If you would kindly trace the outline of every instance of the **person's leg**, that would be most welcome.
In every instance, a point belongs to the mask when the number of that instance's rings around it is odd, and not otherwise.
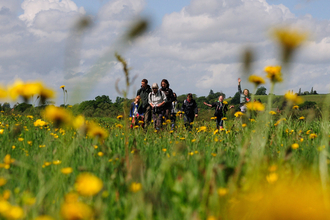
[[[188,121],[189,125],[188,123],[189,127],[190,131],[191,130],[193,126],[192,127],[192,122],[194,122],[194,119],[195,115],[189,115],[188,117]]]
[[[157,126],[157,114],[153,112],[152,114],[152,118],[154,123],[154,127],[156,130]]]
[[[176,120],[176,116],[174,112],[172,115],[171,113],[171,129],[174,129]]]
[[[145,126],[146,128],[149,124],[151,120],[152,114],[151,110],[152,110],[150,105],[148,105],[145,111],[144,118]]]
[[[220,117],[219,126],[220,129],[223,129],[223,122],[222,118],[224,117]]]

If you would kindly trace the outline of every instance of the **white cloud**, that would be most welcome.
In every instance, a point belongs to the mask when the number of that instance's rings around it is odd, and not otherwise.
[[[24,11],[24,14],[20,15],[19,18],[24,21],[27,22],[28,26],[31,26],[35,18],[38,14],[39,13],[45,11],[51,11],[53,10],[67,13],[72,12],[86,13],[85,12],[85,11],[82,7],[78,8],[76,4],[73,1],[69,0],[24,0],[21,6]]]
[[[131,51],[122,54],[129,62],[132,76],[138,74],[138,79],[134,84],[134,88],[139,88],[141,78],[147,78],[150,83],[159,82],[165,77],[169,80],[172,89],[179,94],[191,92],[200,96],[208,94],[209,90],[222,91],[228,96],[233,96],[237,90],[237,78],[241,76],[240,54],[247,44],[257,52],[253,72],[263,76],[263,66],[279,64],[276,52],[276,46],[269,38],[269,27],[280,24],[292,24],[309,30],[312,35],[307,45],[298,50],[292,67],[286,75],[287,82],[276,86],[276,94],[289,89],[296,89],[309,90],[313,86],[316,91],[326,93],[328,89],[321,82],[330,81],[330,70],[328,66],[330,59],[329,53],[330,49],[330,20],[324,20],[320,21],[308,15],[297,18],[285,5],[270,5],[264,0],[192,0],[190,4],[180,11],[165,15],[161,26],[157,29],[149,32],[145,37],[138,39]],[[21,0],[0,0],[0,48],[0,63],[3,80],[9,83],[15,76],[26,80],[37,78],[49,83],[53,88],[57,88],[64,83],[71,92],[79,78],[89,71],[91,67],[113,44],[143,8],[145,0],[112,0],[106,3],[95,18],[96,24],[84,36],[83,41],[70,46],[67,40],[73,23],[77,18],[85,13],[83,8],[78,7],[79,2],[71,0],[24,0],[21,5],[24,12],[20,17],[16,16]],[[98,95],[108,94],[112,100],[118,95],[114,87],[115,80],[123,75],[120,65],[116,64],[101,80],[96,88],[88,96],[81,99],[91,99]],[[64,71],[65,55],[68,47],[78,54],[74,58],[70,67],[74,77],[65,82]],[[248,83],[244,82],[242,87],[253,88]],[[107,62],[112,62],[115,58],[109,57]]]

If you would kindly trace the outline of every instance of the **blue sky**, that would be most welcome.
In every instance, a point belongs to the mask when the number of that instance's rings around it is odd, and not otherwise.
[[[264,67],[268,65],[280,65],[281,61],[276,44],[270,39],[269,30],[275,26],[287,25],[309,32],[311,36],[304,46],[300,48],[285,76],[289,79],[276,87],[275,94],[282,94],[288,90],[310,91],[312,87],[320,93],[328,93],[330,89],[330,25],[329,0],[198,0],[0,0],[0,54],[0,64],[1,84],[7,85],[19,78],[23,80],[41,80],[53,89],[65,84],[69,92],[79,85],[79,79],[86,77],[95,64],[110,49],[115,47],[113,43],[119,38],[137,16],[142,14],[152,19],[152,28],[148,33],[131,44],[126,44],[126,49],[121,52],[132,68],[131,74],[138,76],[129,97],[134,97],[134,92],[140,85],[140,79],[147,78],[151,84],[165,78],[169,80],[172,89],[179,94],[194,93],[200,96],[207,95],[210,90],[223,92],[229,96],[233,96],[237,89],[237,78],[243,76],[240,56],[247,45],[255,51],[256,57],[253,67],[253,74],[264,76]],[[108,63],[112,65],[97,83],[88,96],[80,97],[79,101],[92,99],[99,95],[109,95],[113,101],[119,95],[114,88],[115,81],[123,74],[120,65],[109,55]],[[98,16],[96,24],[84,35],[82,41],[72,42],[72,26],[77,19],[85,14]],[[70,50],[78,55],[72,58],[65,55]],[[243,86],[251,90],[253,86],[244,80]],[[66,74],[71,72],[70,79]],[[268,82],[265,87],[270,87]]]
[[[330,5],[330,0],[270,0],[266,0],[270,4],[282,4],[289,8],[291,12],[292,12],[298,16],[302,16],[306,14],[311,14],[314,18],[323,19],[330,19],[330,11],[329,13]],[[147,0],[143,14],[150,15],[154,20],[155,25],[160,25],[162,19],[165,14],[169,14],[173,12],[177,12],[181,10],[185,6],[189,5],[190,0]],[[96,14],[99,9],[108,1],[105,0],[73,0],[79,6],[83,6],[87,13]]]

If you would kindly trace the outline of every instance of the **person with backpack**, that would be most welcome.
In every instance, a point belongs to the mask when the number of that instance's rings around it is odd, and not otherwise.
[[[187,99],[185,99],[180,110],[184,112],[184,121],[186,128],[191,129],[192,129],[192,121],[193,123],[195,116],[197,119],[198,115],[198,110],[196,101],[193,98],[191,93],[190,92],[187,96]]]
[[[248,89],[244,89],[242,93],[240,82],[241,84],[241,80],[242,79],[238,78],[238,91],[240,94],[240,108],[241,112],[245,113],[247,109],[246,104],[246,103],[250,102],[249,90]]]
[[[153,92],[149,93],[148,100],[152,110],[152,116],[154,123],[154,125],[155,129],[159,130],[161,127],[163,120],[164,110],[164,106],[167,100],[166,95],[165,96],[164,92],[160,91],[157,83],[153,83],[152,87],[152,91]]]
[[[146,126],[150,123],[151,119],[151,106],[149,105],[148,98],[149,95],[152,91],[149,85],[148,86],[148,81],[147,79],[143,79],[141,83],[141,87],[137,92],[137,96],[140,96],[141,98],[141,110],[144,115],[144,119],[145,125]]]
[[[220,94],[218,101],[214,103],[210,104],[204,102],[204,106],[205,105],[212,108],[214,107],[215,108],[215,112],[214,115],[216,118],[216,125],[217,129],[223,129],[223,117],[225,117],[226,113],[228,110],[228,104],[226,102],[224,103],[222,94],[221,96]],[[232,104],[229,109],[234,107]]]

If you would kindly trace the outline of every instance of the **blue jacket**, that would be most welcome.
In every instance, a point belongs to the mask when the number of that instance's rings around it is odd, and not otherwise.
[[[138,109],[137,111],[139,115],[143,115],[143,109],[141,104],[134,105],[136,104],[133,102],[131,104],[130,113],[130,117],[131,117],[135,116],[133,114],[136,108]]]

